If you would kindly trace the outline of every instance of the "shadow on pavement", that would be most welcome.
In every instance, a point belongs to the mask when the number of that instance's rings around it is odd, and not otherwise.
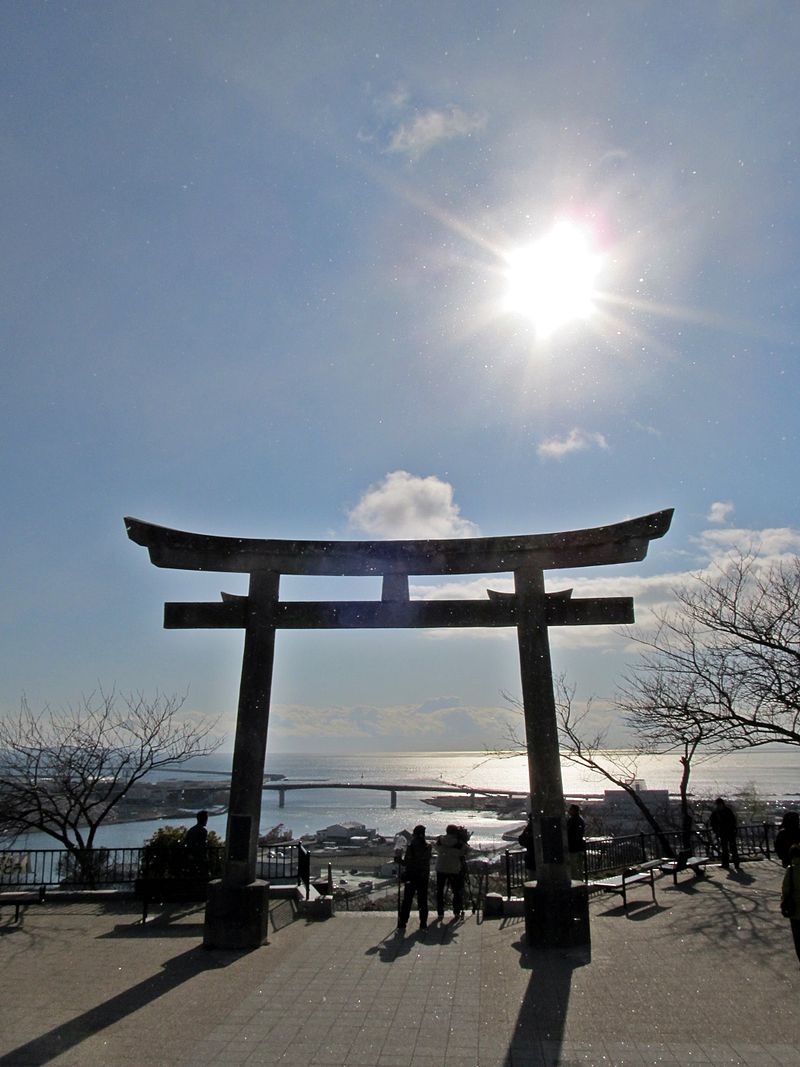
[[[418,931],[406,936],[401,936],[394,930],[377,944],[367,949],[365,955],[377,955],[382,962],[391,963],[408,953],[414,945],[423,940],[424,934]]]
[[[562,1046],[573,971],[591,962],[591,947],[585,946],[567,949],[561,948],[543,949],[529,946],[523,939],[513,943],[511,947],[519,952],[519,966],[531,972],[527,987],[517,1018],[504,1063],[506,1067],[533,1062],[557,1063]]]
[[[669,909],[650,900],[630,901],[626,912],[624,905],[614,905],[603,910],[598,910],[596,914],[603,917],[617,917],[631,920],[640,921],[654,916]]]
[[[640,906],[633,908],[629,905],[629,911],[627,916],[628,920],[636,922],[646,921],[660,914],[671,910],[671,905],[654,904],[651,902],[643,902]]]
[[[366,950],[365,955],[377,955],[382,962],[389,963],[407,954],[414,948],[420,946],[438,944],[443,945],[457,942],[460,922],[449,922],[443,923],[435,919],[426,930],[417,929],[405,934],[400,934],[396,929],[377,944]]]
[[[139,918],[118,923],[109,931],[98,936],[98,940],[121,938],[146,938],[150,937],[167,938],[193,937],[202,941],[203,933],[203,922],[197,920],[198,912],[196,905],[188,906],[174,906],[163,909],[144,922]],[[193,916],[194,921],[185,921]]]
[[[726,879],[708,879],[706,884],[708,888],[703,895],[704,901],[714,900],[712,907],[704,907],[702,911],[692,911],[682,917],[682,927],[701,932],[719,943],[728,940],[740,942],[743,931],[747,933],[755,946],[769,943],[768,930],[781,925],[783,921],[778,910],[779,891],[777,881],[770,894],[763,891],[750,892],[754,879],[748,875],[735,875],[731,873]]]
[[[400,956],[404,956],[420,945],[453,944],[459,939],[459,928],[464,920],[452,920],[446,923],[435,918],[425,930],[416,928],[409,934],[402,934],[396,929],[376,944],[367,949],[365,956],[378,956],[384,964],[390,964]]]
[[[447,944],[455,942],[458,939],[460,926],[463,924],[463,920],[457,919],[445,920],[434,919],[428,931],[429,939],[434,940],[441,944]]]
[[[156,919],[143,924],[139,921],[135,924],[118,924],[109,932],[99,935],[98,939],[135,938],[180,938],[191,937],[198,941],[202,941],[204,928],[203,923],[193,922],[167,922]]]
[[[0,921],[0,937],[16,934],[25,934],[25,929],[23,924],[24,914],[22,914],[19,922],[15,921],[13,915],[7,920]]]
[[[173,905],[164,907],[143,923],[141,918],[118,923],[110,932],[103,934],[100,938],[192,937],[202,940],[204,932],[204,912],[196,904],[184,905]],[[297,909],[290,900],[270,901],[269,916],[269,927],[273,932],[277,932],[297,921]],[[194,917],[194,921],[187,921],[190,917]],[[318,920],[307,920],[309,924]]]
[[[749,885],[755,883],[755,878],[749,873],[741,869],[727,872],[730,880],[735,881],[742,885]]]
[[[0,1065],[10,1064],[42,1065],[73,1048],[89,1037],[99,1033],[205,971],[225,967],[247,954],[243,952],[229,952],[221,959],[219,954],[210,954],[198,945],[165,963],[161,972],[148,978],[67,1022],[62,1024],[0,1056]]]

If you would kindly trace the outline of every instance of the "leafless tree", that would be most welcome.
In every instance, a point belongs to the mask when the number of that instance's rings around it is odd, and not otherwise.
[[[710,573],[699,573],[686,585],[674,590],[675,606],[658,614],[655,632],[635,632],[632,637],[644,653],[623,678],[615,704],[635,737],[633,749],[618,753],[607,746],[606,732],[590,728],[591,700],[578,712],[573,705],[574,691],[560,678],[556,684],[556,700],[562,758],[598,773],[629,795],[670,855],[666,838],[657,818],[635,788],[637,759],[645,754],[675,752],[681,765],[680,790],[684,847],[690,847],[692,823],[688,789],[693,763],[726,749],[752,747],[769,743],[800,744],[800,556],[766,564],[754,549],[738,549]],[[510,754],[516,754],[526,746],[512,728],[509,733]],[[521,711],[520,701],[504,693],[510,704]]]
[[[683,847],[691,850],[693,821],[689,799],[689,785],[693,763],[710,758],[728,744],[725,730],[719,723],[708,719],[700,702],[695,681],[690,678],[665,678],[662,672],[634,667],[624,677],[616,702],[626,723],[643,747],[649,752],[677,752],[681,768],[679,786]],[[713,745],[713,751],[707,751]]]
[[[673,850],[664,828],[637,788],[637,765],[640,758],[655,751],[655,746],[645,737],[636,738],[632,747],[626,750],[619,750],[608,747],[607,730],[592,730],[586,728],[592,709],[592,700],[588,700],[580,712],[573,707],[574,689],[569,687],[562,678],[556,682],[556,701],[562,757],[575,764],[599,773],[615,786],[625,791],[659,839],[665,857],[673,855]]]
[[[625,701],[639,722],[679,724],[682,718],[703,733],[700,743],[712,742],[737,748],[750,747],[776,742],[800,746],[800,556],[765,565],[754,550],[738,550],[710,574],[697,574],[687,586],[675,590],[676,606],[660,614],[655,634],[634,634],[644,651],[640,662],[627,679]]]
[[[36,830],[48,834],[72,853],[91,849],[99,826],[138,781],[153,770],[178,766],[193,758],[215,752],[223,740],[212,735],[217,722],[194,722],[179,716],[186,697],[136,694],[124,695],[100,690],[82,698],[78,705],[57,712],[47,709],[36,715],[24,699],[17,716],[0,718],[0,825],[7,836]]]
[[[646,739],[638,739],[630,749],[620,750],[610,747],[607,740],[607,730],[597,730],[587,726],[592,712],[592,700],[588,700],[581,712],[574,708],[574,687],[569,686],[562,676],[555,680],[555,697],[561,757],[569,762],[598,773],[618,788],[625,791],[659,839],[664,856],[672,856],[674,852],[664,828],[637,788],[637,764],[640,757],[655,751],[655,746]],[[509,754],[517,754],[527,746],[514,728],[510,726],[508,737],[511,746]],[[502,693],[506,700],[519,711],[523,710],[520,701],[508,693]]]

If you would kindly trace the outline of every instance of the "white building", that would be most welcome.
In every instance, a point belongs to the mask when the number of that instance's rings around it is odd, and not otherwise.
[[[333,824],[317,832],[316,839],[319,844],[346,845],[369,845],[377,835],[377,830],[373,828],[367,828],[360,822],[353,821],[342,823]]]

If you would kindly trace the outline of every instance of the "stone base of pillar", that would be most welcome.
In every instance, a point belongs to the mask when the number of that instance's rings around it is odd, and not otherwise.
[[[588,891],[586,885],[574,885],[566,891],[550,891],[534,882],[526,882],[524,888],[526,941],[529,945],[540,947],[564,947],[589,945],[591,941],[588,904]]]
[[[238,886],[226,886],[219,879],[209,883],[205,915],[203,945],[209,949],[252,949],[260,947],[267,941],[269,916],[269,883],[259,880]]]
[[[314,900],[302,900],[297,901],[297,915],[310,920],[325,920],[333,917],[335,913],[334,904],[334,899],[332,895],[317,896]]]
[[[504,911],[504,902],[501,893],[486,893],[484,900],[484,905],[483,912],[484,918],[499,918],[503,917]]]

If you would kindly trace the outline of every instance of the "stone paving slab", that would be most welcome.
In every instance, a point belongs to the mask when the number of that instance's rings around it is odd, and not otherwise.
[[[201,947],[202,911],[175,909],[141,927],[136,904],[84,903],[31,906],[17,928],[11,908],[0,911],[0,1065],[165,1065],[244,1064],[294,1067],[522,1067],[582,1065],[701,1064],[800,1065],[800,973],[787,924],[777,911],[781,868],[767,862],[748,865],[742,877],[715,870],[708,879],[673,886],[670,878],[658,882],[658,905],[635,899],[626,918],[615,897],[592,900],[592,950],[537,950],[526,947],[522,919],[448,922],[420,933],[412,920],[405,938],[398,938],[390,914],[344,912],[325,922],[290,921],[289,904],[275,907],[269,945],[252,952],[208,952]]]

